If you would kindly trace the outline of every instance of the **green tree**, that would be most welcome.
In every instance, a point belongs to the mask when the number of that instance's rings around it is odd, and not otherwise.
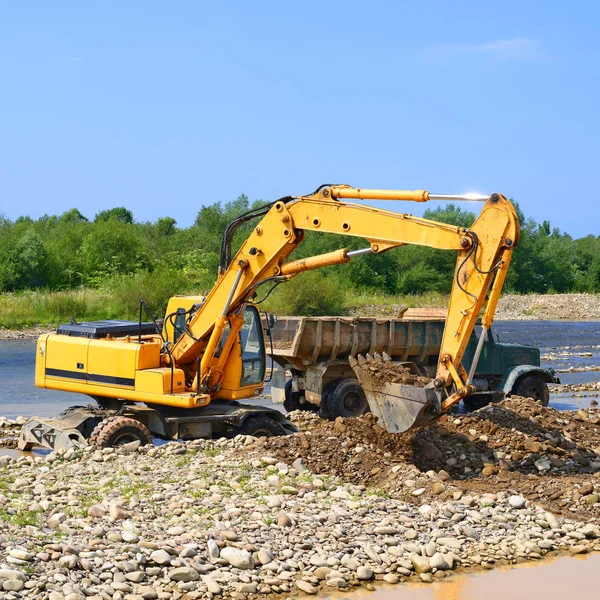
[[[96,215],[93,221],[97,223],[105,221],[114,220],[126,224],[132,224],[134,220],[133,217],[133,213],[129,210],[123,207],[115,207],[115,208],[103,210],[96,214]]]

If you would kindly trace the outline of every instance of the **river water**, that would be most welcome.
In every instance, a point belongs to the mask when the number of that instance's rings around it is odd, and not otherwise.
[[[37,389],[34,384],[35,341],[10,340],[0,342],[0,378],[2,382],[2,394],[0,398],[0,415],[12,418],[19,416],[53,416],[72,405],[86,405],[90,401],[86,396],[51,390]],[[567,356],[558,360],[542,361],[544,366],[557,369],[600,365],[600,322],[519,321],[515,322],[497,322],[493,327],[494,335],[499,337],[500,341],[528,344],[540,347],[542,355],[552,353],[571,352],[574,356]],[[590,398],[586,396],[580,397],[573,395],[552,395],[550,404],[561,410],[573,409],[588,406]],[[600,380],[600,371],[578,373],[559,373],[562,383],[581,383]],[[280,404],[273,406],[267,398],[261,398],[248,402],[281,408]],[[592,356],[579,356],[588,352]],[[269,394],[268,385],[264,393]]]
[[[402,584],[392,587],[379,588],[374,593],[361,590],[342,596],[351,600],[536,600],[567,600],[571,598],[599,598],[600,594],[597,579],[597,574],[600,567],[600,554],[573,557],[567,556],[547,559],[542,562],[532,561],[509,567],[500,567],[491,571],[474,573],[461,573],[444,580],[436,581],[432,584]],[[328,598],[341,598],[341,594],[333,594]]]

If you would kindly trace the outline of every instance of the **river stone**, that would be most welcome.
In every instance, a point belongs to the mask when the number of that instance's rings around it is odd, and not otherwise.
[[[189,582],[198,580],[200,576],[198,572],[194,569],[190,567],[180,567],[172,570],[168,573],[169,578],[173,581],[182,582]]]
[[[57,513],[53,515],[52,515],[48,521],[48,527],[52,529],[56,529],[58,528],[60,524],[64,523],[67,519],[67,515],[64,513]]]
[[[327,566],[321,566],[316,569],[315,570],[313,574],[316,577],[320,580],[324,580],[331,571],[331,569]]]
[[[447,570],[448,566],[441,553],[437,552],[429,559],[429,563],[432,569]]]
[[[155,551],[151,553],[150,557],[152,561],[158,564],[162,565],[166,565],[170,564],[171,560],[171,555],[164,550],[160,549]]]
[[[280,508],[282,505],[282,499],[278,496],[270,496],[266,497],[267,507],[272,508]]]
[[[308,582],[299,579],[295,581],[296,587],[303,592],[310,595],[314,595],[317,594],[317,588]]]
[[[26,575],[20,571],[8,569],[0,569],[0,579],[5,579],[10,580],[17,579],[22,581],[26,581],[27,579]]]
[[[358,562],[354,559],[348,556],[344,556],[341,560],[341,564],[347,568],[352,571],[357,571],[359,567],[359,566]]]
[[[232,547],[226,547],[221,550],[220,556],[232,566],[241,569],[248,569],[252,568],[252,557],[248,551]]]
[[[269,549],[264,548],[260,550],[259,550],[257,554],[258,561],[263,565],[264,565],[268,564],[274,560],[274,556],[273,552]]]
[[[409,557],[416,573],[427,573],[431,571],[430,561],[425,557],[419,555],[415,553],[410,553]]]
[[[33,556],[33,555],[23,549],[15,548],[10,551],[9,556],[17,559],[23,561],[28,561],[32,560]]]
[[[9,579],[3,582],[3,589],[8,592],[18,592],[22,590],[25,584],[22,580],[18,579]]]
[[[400,579],[398,575],[394,573],[388,573],[383,576],[383,581],[390,584],[394,585],[398,583],[399,583]]]
[[[290,517],[285,513],[281,511],[280,511],[277,516],[277,525],[281,527],[289,527],[292,525],[292,521]]]
[[[449,537],[441,537],[436,539],[439,546],[440,545],[445,546],[452,549],[461,550],[463,545],[462,542],[455,538]]]
[[[209,576],[203,577],[203,581],[207,588],[209,592],[215,595],[220,594],[222,590],[220,585],[213,578]]]
[[[218,545],[214,539],[208,539],[207,544],[207,548],[209,560],[213,561],[219,558],[220,552]]]
[[[373,570],[368,567],[362,565],[358,567],[357,572],[357,578],[362,581],[370,580],[374,577],[374,573]]]
[[[380,526],[374,528],[374,533],[384,535],[394,535],[398,533],[398,529],[392,526]]]
[[[338,486],[335,490],[331,491],[329,495],[333,498],[346,500],[351,498],[351,496],[348,491],[343,488]]]
[[[332,577],[334,578],[327,579],[326,582],[328,586],[340,588],[346,588],[348,584],[346,580],[342,577]]]
[[[524,497],[517,495],[513,495],[509,497],[508,502],[510,506],[516,509],[520,509],[524,507],[526,503],[526,499]]]

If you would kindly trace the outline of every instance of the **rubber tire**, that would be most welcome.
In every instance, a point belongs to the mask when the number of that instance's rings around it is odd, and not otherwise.
[[[90,445],[102,448],[109,447],[116,447],[123,444],[139,440],[142,445],[153,445],[152,435],[146,426],[140,422],[134,419],[122,416],[114,416],[103,420],[93,430],[88,441]]]
[[[263,415],[246,418],[240,429],[240,433],[246,435],[251,435],[255,437],[272,437],[286,435],[287,433],[283,427],[273,419]]]
[[[334,420],[338,417],[349,418],[358,417],[369,411],[369,406],[363,389],[357,381],[352,379],[340,379],[330,388],[326,401],[326,408],[329,420]],[[355,397],[353,399],[355,406],[350,408],[347,404],[349,394]]]
[[[540,377],[536,375],[528,375],[530,376],[525,376],[516,383],[511,392],[511,395],[521,396],[534,399],[541,402],[542,406],[548,406],[550,394],[546,382]]]
[[[304,393],[300,391],[296,392],[292,391],[292,379],[285,383],[285,399],[283,405],[288,413],[296,410],[316,412],[320,407],[306,401],[302,403],[300,399],[304,397]]]

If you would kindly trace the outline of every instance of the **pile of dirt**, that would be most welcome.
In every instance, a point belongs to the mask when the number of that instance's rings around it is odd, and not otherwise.
[[[380,389],[387,383],[392,383],[424,387],[433,380],[411,373],[410,369],[383,357],[379,354],[369,358],[365,358],[359,355],[358,360],[351,363],[360,382],[372,389]]]
[[[532,499],[544,503],[557,512],[565,510],[589,515],[592,506],[600,501],[599,494],[580,493],[581,488],[600,491],[600,411],[596,408],[563,413],[544,406],[532,399],[514,397],[466,415],[444,415],[434,426],[393,435],[380,428],[371,414],[355,419],[319,421],[312,415],[308,422],[301,413],[292,414],[301,433],[283,438],[272,438],[265,443],[272,453],[287,462],[301,457],[308,468],[319,474],[333,474],[351,483],[382,487],[393,497],[400,497],[422,502],[439,493],[449,493],[456,489],[495,493],[502,490],[517,490]],[[406,487],[407,479],[425,488],[423,494],[413,498]],[[432,481],[446,482],[434,490]]]

